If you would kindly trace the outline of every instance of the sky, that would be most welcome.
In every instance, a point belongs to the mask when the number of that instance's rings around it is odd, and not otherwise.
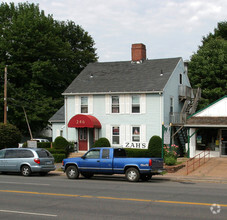
[[[185,60],[190,60],[190,57],[198,50],[198,46],[201,45],[202,37],[212,33],[217,26],[217,22],[227,21],[227,0],[26,0],[12,1],[4,0],[1,2],[12,2],[17,3],[22,2],[26,2],[39,4],[40,10],[44,10],[45,14],[51,14],[55,20],[64,21],[71,20],[82,27],[93,38],[99,59],[98,62],[126,61],[131,60],[131,45],[134,43],[142,43],[146,45],[147,55],[147,59],[153,59],[177,57],[181,57]]]

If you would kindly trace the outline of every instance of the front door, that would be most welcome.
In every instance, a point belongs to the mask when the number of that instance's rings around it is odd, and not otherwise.
[[[223,156],[227,156],[227,130],[222,130],[221,145],[221,155]]]
[[[78,134],[79,138],[78,136],[79,142],[79,151],[86,151],[88,150],[87,135],[87,128],[79,128]]]

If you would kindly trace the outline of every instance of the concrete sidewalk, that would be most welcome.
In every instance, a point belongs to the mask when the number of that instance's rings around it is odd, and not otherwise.
[[[192,172],[187,175],[187,168],[185,167],[174,173],[168,173],[162,176],[162,178],[171,179],[169,180],[178,181],[183,181],[210,182],[227,183],[227,158],[211,158],[211,159]]]
[[[152,179],[157,180],[171,181],[184,182],[205,182],[218,183],[222,183],[227,184],[227,158],[211,158],[210,160],[197,169],[191,173],[187,175],[186,172],[186,167],[183,168],[174,173],[167,173],[163,175],[157,175],[152,177]],[[51,172],[57,173],[60,175],[65,175],[60,169],[62,164],[60,163],[56,163],[56,170]]]

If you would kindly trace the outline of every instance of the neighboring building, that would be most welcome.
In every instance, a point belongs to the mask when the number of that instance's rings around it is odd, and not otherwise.
[[[203,109],[192,115],[186,122],[185,127],[189,128],[189,135],[192,136],[190,140],[189,146],[190,152],[190,157],[194,157],[194,156],[202,151],[210,149],[211,157],[227,156],[227,96],[225,96]]]
[[[162,136],[162,124],[168,125],[172,122],[176,123],[181,122],[186,118],[184,113],[188,110],[189,103],[184,102],[194,97],[192,91],[183,60],[179,57],[175,58],[171,58],[148,60],[146,57],[146,47],[142,44],[132,44],[132,61],[116,62],[90,63],[74,80],[64,92],[64,106],[49,120],[52,124],[52,135],[53,140],[60,135],[71,141],[78,142],[79,151],[85,151],[91,148],[95,140],[101,137],[107,137],[113,147],[121,147],[125,146],[139,148],[147,147],[150,138],[154,135]]]

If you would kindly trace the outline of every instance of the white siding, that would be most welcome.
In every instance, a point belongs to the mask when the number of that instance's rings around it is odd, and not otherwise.
[[[93,114],[93,95],[89,95],[88,98],[88,112],[89,114]]]
[[[105,98],[105,104],[106,114],[110,114],[110,112],[111,106],[109,105],[111,105],[110,100],[110,95],[106,95]]]
[[[130,125],[126,125],[125,128],[126,135],[125,136],[125,141],[126,141],[130,142],[131,140],[131,126]]]
[[[125,129],[125,125],[121,125],[120,128],[120,144],[123,145],[125,141],[125,136],[126,134]]]
[[[80,100],[79,96],[75,96],[75,114],[79,114],[80,112]]]
[[[125,99],[124,95],[120,95],[119,98],[120,112],[122,114],[126,113],[125,112]]]
[[[140,130],[141,128],[141,133],[140,138],[141,138],[140,142],[146,142],[146,126],[144,123],[142,126],[141,124]]]
[[[146,95],[144,94],[142,94],[140,98],[140,99],[141,113],[144,114],[146,113]]]
[[[112,138],[111,131],[111,127],[108,123],[106,126],[106,137],[110,142],[112,145],[112,141],[111,136]]]

